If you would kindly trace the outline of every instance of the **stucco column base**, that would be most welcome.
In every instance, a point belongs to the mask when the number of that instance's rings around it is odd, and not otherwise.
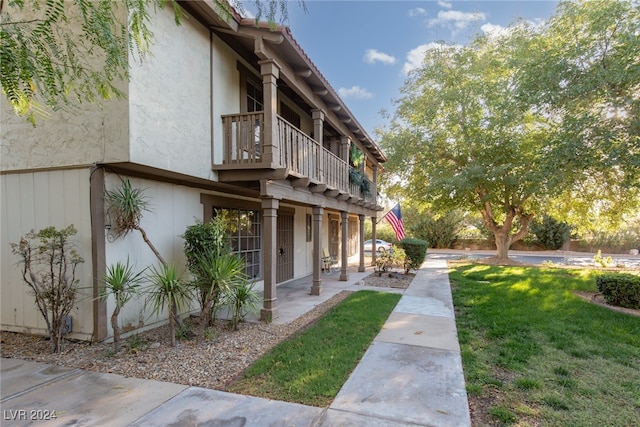
[[[311,290],[310,293],[312,295],[321,295],[322,291],[322,282],[321,280],[319,281],[314,280],[312,284]]]
[[[346,273],[341,273],[339,280],[340,281],[348,281],[349,279],[349,275]]]

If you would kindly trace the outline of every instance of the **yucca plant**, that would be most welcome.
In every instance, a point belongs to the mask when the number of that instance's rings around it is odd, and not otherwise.
[[[259,311],[260,305],[259,306],[260,300],[259,294],[255,289],[254,291],[255,282],[250,283],[245,279],[244,281],[232,287],[228,293],[226,302],[230,309],[231,317],[231,326],[234,330],[238,330],[239,323],[243,321],[248,313],[255,313]]]
[[[199,290],[202,300],[199,328],[199,332],[197,338],[198,343],[201,343],[204,337],[205,328],[209,323],[209,318],[215,307],[224,295],[228,294],[232,289],[240,283],[246,280],[244,269],[244,262],[239,256],[229,253],[220,253],[214,250],[208,250],[196,257],[196,262],[191,269],[194,276],[193,286]]]
[[[192,297],[191,289],[183,278],[183,272],[179,271],[174,265],[170,265],[152,266],[148,278],[151,284],[146,302],[152,306],[152,315],[156,314],[165,309],[180,311],[183,307],[187,305]],[[170,343],[173,348],[176,344],[175,329],[175,317],[170,315],[169,318]]]
[[[134,271],[134,267],[127,258],[126,263],[119,261],[115,264],[108,267],[103,282],[104,286],[101,293],[101,298],[106,298],[110,295],[114,295],[115,307],[111,317],[111,324],[113,329],[114,349],[117,354],[121,346],[121,329],[119,325],[118,319],[120,312],[126,303],[139,294],[140,283],[144,278],[144,273],[146,269],[138,272]]]
[[[139,225],[144,211],[150,211],[148,200],[142,189],[134,188],[128,179],[123,179],[121,185],[114,190],[105,190],[105,199],[107,203],[107,211],[113,221],[113,230],[117,237],[125,236],[134,229],[140,232],[144,241],[163,265],[167,264],[159,252],[149,239],[145,230]]]

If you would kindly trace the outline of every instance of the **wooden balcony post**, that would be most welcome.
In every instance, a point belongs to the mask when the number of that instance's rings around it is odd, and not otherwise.
[[[269,163],[279,162],[279,148],[277,118],[277,81],[280,69],[278,65],[272,60],[266,60],[264,61],[259,61],[263,82],[264,123],[264,144],[263,161]]]
[[[325,115],[323,111],[319,109],[311,110],[312,114],[313,124],[313,133],[314,131],[313,139],[318,143],[320,148],[318,152],[318,157],[314,163],[314,166],[318,169],[313,176],[323,177],[325,180],[326,166],[326,162],[324,154],[323,145],[323,127]]]
[[[340,136],[340,146],[339,157],[343,160],[349,163],[350,158],[349,157],[350,147],[351,143],[352,143],[350,138],[346,136],[342,136],[341,138]]]
[[[349,277],[347,273],[348,259],[348,211],[341,211],[341,272],[339,280],[342,281],[347,281]]]
[[[320,295],[322,292],[321,268],[322,246],[322,218],[324,210],[322,207],[317,206],[312,209],[313,215],[313,278],[311,290],[311,295]]]
[[[377,184],[378,166],[377,164],[373,164],[371,168],[372,168],[372,172],[373,174],[372,179],[373,183],[373,187],[371,190],[372,201],[374,202],[374,205],[377,205]]]

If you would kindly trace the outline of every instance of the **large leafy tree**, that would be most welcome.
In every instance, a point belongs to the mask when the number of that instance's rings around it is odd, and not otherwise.
[[[388,168],[395,176],[395,185],[388,186],[391,192],[399,192],[412,199],[429,200],[436,209],[451,210],[463,207],[482,213],[483,223],[496,237],[497,257],[504,262],[510,245],[526,235],[528,224],[540,201],[556,181],[556,175],[548,173],[554,160],[545,155],[545,143],[554,137],[555,125],[542,114],[536,113],[515,96],[514,73],[510,55],[513,51],[506,38],[482,37],[467,46],[442,46],[427,52],[422,67],[412,73],[402,90],[395,117],[390,128],[383,136],[382,143],[389,157]]]
[[[0,82],[3,94],[19,116],[23,116],[35,126],[37,116],[46,116],[48,111],[56,110],[80,103],[125,97],[117,85],[128,78],[129,57],[142,58],[153,45],[153,35],[149,28],[153,10],[171,4],[174,10],[177,24],[181,22],[181,9],[178,1],[157,0],[0,0]],[[272,24],[278,18],[287,21],[287,0],[249,0],[257,11],[256,21],[264,15]],[[238,0],[213,0],[222,16],[230,17],[233,9],[242,11],[242,2]],[[71,24],[79,21],[79,26]]]
[[[640,40],[637,2],[622,1],[561,2],[557,14],[544,27],[536,28],[519,23],[500,36],[478,36],[467,46],[442,46],[427,52],[422,67],[414,72],[406,82],[391,125],[383,134],[382,143],[389,155],[388,170],[393,173],[387,189],[415,200],[428,201],[444,211],[459,207],[480,212],[485,226],[495,234],[498,260],[506,261],[509,245],[525,236],[532,215],[554,208],[556,212],[573,208],[585,214],[587,205],[619,215],[637,205],[638,172],[640,145],[638,138]]]
[[[579,174],[591,176],[596,173],[601,180],[609,180],[627,188],[640,186],[640,3],[636,0],[583,0],[562,2],[543,30],[521,45],[526,51],[518,65],[519,97],[526,99],[548,115],[557,118],[562,130],[563,150],[573,150],[576,154],[566,166]]]

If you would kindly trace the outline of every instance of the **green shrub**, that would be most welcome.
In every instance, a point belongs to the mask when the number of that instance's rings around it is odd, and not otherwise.
[[[400,246],[404,249],[406,255],[405,264],[405,273],[408,273],[410,269],[416,270],[420,268],[426,257],[428,243],[424,240],[412,238],[405,238],[400,242]]]
[[[596,278],[597,287],[599,292],[603,294],[605,301],[609,304],[629,308],[640,309],[640,276],[629,274],[606,274]]]
[[[556,250],[560,249],[569,239],[571,234],[571,228],[567,223],[559,221],[552,217],[544,215],[541,220],[533,221],[530,225],[530,230],[536,237],[536,242],[545,249]]]
[[[184,238],[184,252],[187,259],[187,265],[190,271],[195,275],[198,265],[198,259],[210,251],[214,251],[216,256],[217,254],[231,252],[230,247],[228,234],[226,230],[227,225],[221,216],[217,216],[206,223],[199,222],[193,225],[187,227],[185,232],[182,237]]]
[[[462,222],[462,218],[453,211],[437,218],[427,215],[423,216],[415,223],[410,226],[409,230],[413,235],[418,236],[428,242],[429,247],[436,248],[451,248],[457,239],[458,232],[461,227]]]
[[[376,260],[376,265],[375,270],[379,276],[384,272],[390,271],[394,268],[406,268],[406,255],[403,249],[393,245],[392,249],[388,251],[385,251],[377,255]]]

